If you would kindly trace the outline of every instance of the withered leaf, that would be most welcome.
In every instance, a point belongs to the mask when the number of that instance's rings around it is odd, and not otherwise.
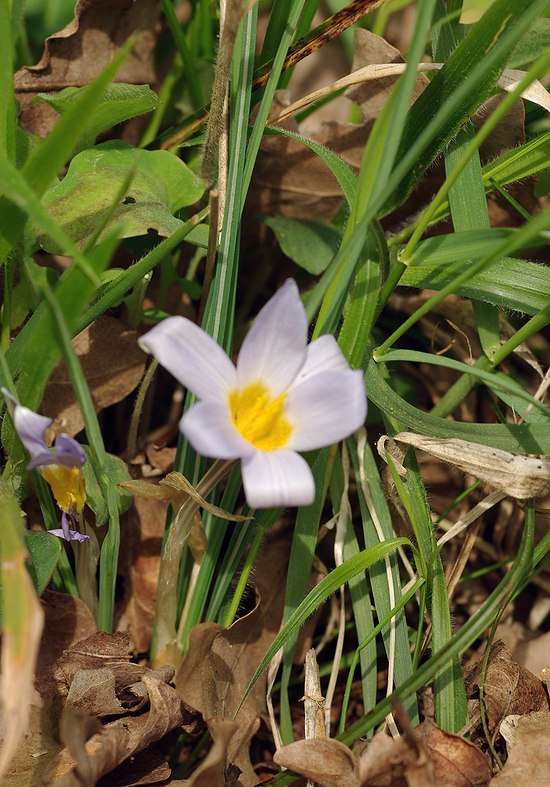
[[[23,126],[29,130],[45,137],[58,120],[58,114],[45,102],[33,103],[33,99],[38,92],[56,93],[69,86],[79,87],[88,84],[112,59],[130,35],[135,34],[136,38],[134,47],[117,74],[116,81],[134,84],[152,84],[155,80],[153,58],[158,16],[158,5],[152,0],[119,0],[115,3],[105,0],[78,0],[75,9],[75,17],[65,28],[46,39],[43,56],[37,65],[21,68],[15,75],[15,90],[21,109],[20,119]]]
[[[489,446],[455,438],[440,439],[408,432],[401,432],[393,438],[381,437],[378,443],[378,450],[383,459],[387,450],[396,464],[397,470],[401,472],[399,452],[396,448],[396,443],[411,445],[488,483],[495,488],[512,496],[522,499],[541,495],[546,489],[550,481],[550,460],[542,456],[531,457],[516,454]]]
[[[220,719],[214,718],[209,721],[208,725],[213,741],[212,747],[201,764],[186,783],[186,787],[226,787],[226,767],[228,746],[239,726],[237,722],[226,719]]]
[[[550,709],[550,704],[544,685],[537,677],[519,665],[513,658],[510,651],[502,642],[497,641],[491,649],[484,684],[484,700],[489,730],[494,732],[504,717],[513,714],[523,714]],[[465,677],[468,696],[477,700],[481,670],[481,660],[470,668]],[[470,716],[475,716],[476,706],[470,710]]]
[[[482,752],[471,742],[460,736],[444,731],[431,721],[427,720],[414,730],[415,737],[420,738],[424,745],[431,761],[437,784],[444,784],[450,787],[484,787],[489,781],[492,773],[490,763]]]
[[[523,784],[543,787],[549,780],[550,758],[550,712],[535,712],[522,716],[512,716],[504,720],[501,726],[501,732],[506,737],[508,753],[508,758],[503,770],[490,781],[491,787],[514,787]],[[505,722],[508,729],[506,735],[504,730]]]
[[[356,769],[356,762],[350,749],[340,742],[333,739],[308,739],[294,742],[276,751],[274,755],[274,761],[282,767],[288,768],[324,787],[360,787],[359,776]]]
[[[63,656],[64,651],[70,648],[74,643],[79,642],[93,635],[98,630],[93,617],[88,607],[79,599],[71,595],[46,590],[40,599],[45,615],[45,635],[42,639],[37,668],[38,689],[41,694],[46,690],[51,677],[52,669],[57,660]]]
[[[86,741],[86,722],[82,722],[79,739],[76,733],[70,743],[74,752],[83,745],[84,753],[77,756],[81,767],[85,769],[94,783],[126,759],[164,737],[168,732],[182,724],[183,719],[181,701],[172,687],[150,675],[143,675],[142,679],[147,689],[150,706],[149,711],[130,717],[123,717],[107,724],[96,734]],[[57,779],[55,783],[61,787],[73,787],[81,784],[75,758],[65,749],[58,758],[48,776],[50,783]],[[83,755],[86,759],[83,766]]]
[[[142,377],[145,366],[146,356],[137,344],[137,332],[129,329],[122,321],[103,314],[73,339],[73,348],[78,356],[92,395],[96,412],[122,400],[137,387]],[[54,420],[56,428],[73,436],[82,430],[84,423],[65,364],[61,362],[53,372],[45,389],[41,410]]]
[[[135,497],[132,506],[124,516],[122,523],[125,535],[121,545],[119,572],[123,579],[123,595],[120,601],[117,629],[129,631],[132,649],[137,653],[144,653],[148,651],[151,643],[153,618],[154,619],[157,584],[161,550],[166,518],[167,503],[159,500]]]

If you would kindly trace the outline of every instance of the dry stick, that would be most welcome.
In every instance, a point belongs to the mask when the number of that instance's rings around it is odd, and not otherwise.
[[[330,17],[291,47],[283,65],[283,71],[287,71],[295,66],[302,60],[342,34],[348,28],[383,4],[387,0],[353,0],[348,5]],[[161,138],[161,148],[166,149],[182,143],[201,128],[209,118],[209,109],[203,109],[193,116],[187,119],[182,127],[174,129],[167,137]],[[259,68],[252,85],[252,91],[262,88],[268,81],[272,66],[272,61]],[[220,57],[224,43],[222,38],[216,73],[215,90],[220,64]],[[214,113],[214,90],[210,112]],[[219,106],[223,107],[223,100]]]

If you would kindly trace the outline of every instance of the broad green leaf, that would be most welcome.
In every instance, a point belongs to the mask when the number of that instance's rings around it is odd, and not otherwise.
[[[128,119],[150,112],[155,109],[158,102],[158,98],[155,92],[147,85],[135,85],[120,83],[110,84],[105,92],[101,101],[91,116],[89,125],[84,131],[79,144],[80,149],[91,146],[99,134]],[[45,102],[55,109],[59,114],[64,114],[79,98],[83,88],[68,87],[57,94],[38,93],[35,100]]]
[[[176,211],[197,201],[205,190],[202,181],[176,156],[166,151],[152,151],[139,149],[117,141],[105,143],[84,151],[75,156],[64,179],[48,190],[43,201],[50,214],[80,248],[84,247],[100,223],[106,212],[110,210],[129,172],[134,172],[127,195],[108,221],[99,239],[103,239],[116,229],[118,237],[135,237],[154,231],[166,238],[184,224],[173,215]],[[42,236],[41,243],[48,252],[64,252]]]
[[[25,543],[30,557],[30,561],[27,565],[29,573],[38,596],[42,594],[46,588],[57,565],[62,548],[60,539],[54,535],[39,531],[27,531],[25,534]]]
[[[283,252],[298,265],[313,275],[318,275],[324,271],[333,257],[341,240],[341,232],[336,228],[320,220],[314,219],[295,219],[281,215],[263,220],[274,232]]]
[[[84,477],[87,498],[86,503],[96,515],[96,526],[104,526],[108,520],[108,509],[100,485],[93,468],[93,463],[89,448],[84,446],[87,460],[82,469]],[[128,509],[132,502],[132,496],[118,486],[118,482],[131,480],[126,463],[122,459],[110,454],[106,454],[106,465],[103,469],[117,496],[119,512],[122,513]]]

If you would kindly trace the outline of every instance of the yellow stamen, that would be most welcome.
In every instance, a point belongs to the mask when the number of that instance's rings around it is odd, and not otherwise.
[[[275,399],[271,399],[268,391],[262,383],[256,382],[239,391],[235,390],[230,393],[229,403],[233,424],[242,436],[260,450],[271,451],[283,447],[287,443],[292,431],[292,427],[285,416],[284,405],[287,395],[283,394]]]
[[[41,473],[51,488],[57,503],[64,512],[74,511],[76,514],[80,514],[86,502],[86,495],[82,473],[78,467],[70,467],[62,465],[48,465],[41,468]]]

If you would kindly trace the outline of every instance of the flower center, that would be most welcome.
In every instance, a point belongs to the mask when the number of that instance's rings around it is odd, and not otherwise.
[[[245,389],[232,391],[229,396],[229,404],[233,423],[241,436],[260,450],[271,451],[282,447],[287,443],[292,431],[292,427],[285,416],[284,405],[287,395],[283,394],[275,399],[271,399],[266,387],[260,382],[249,384]]]
[[[86,495],[82,473],[78,467],[70,467],[62,465],[48,465],[40,469],[42,475],[50,486],[57,503],[62,510],[66,512],[72,510],[78,514],[82,511],[86,501]]]

